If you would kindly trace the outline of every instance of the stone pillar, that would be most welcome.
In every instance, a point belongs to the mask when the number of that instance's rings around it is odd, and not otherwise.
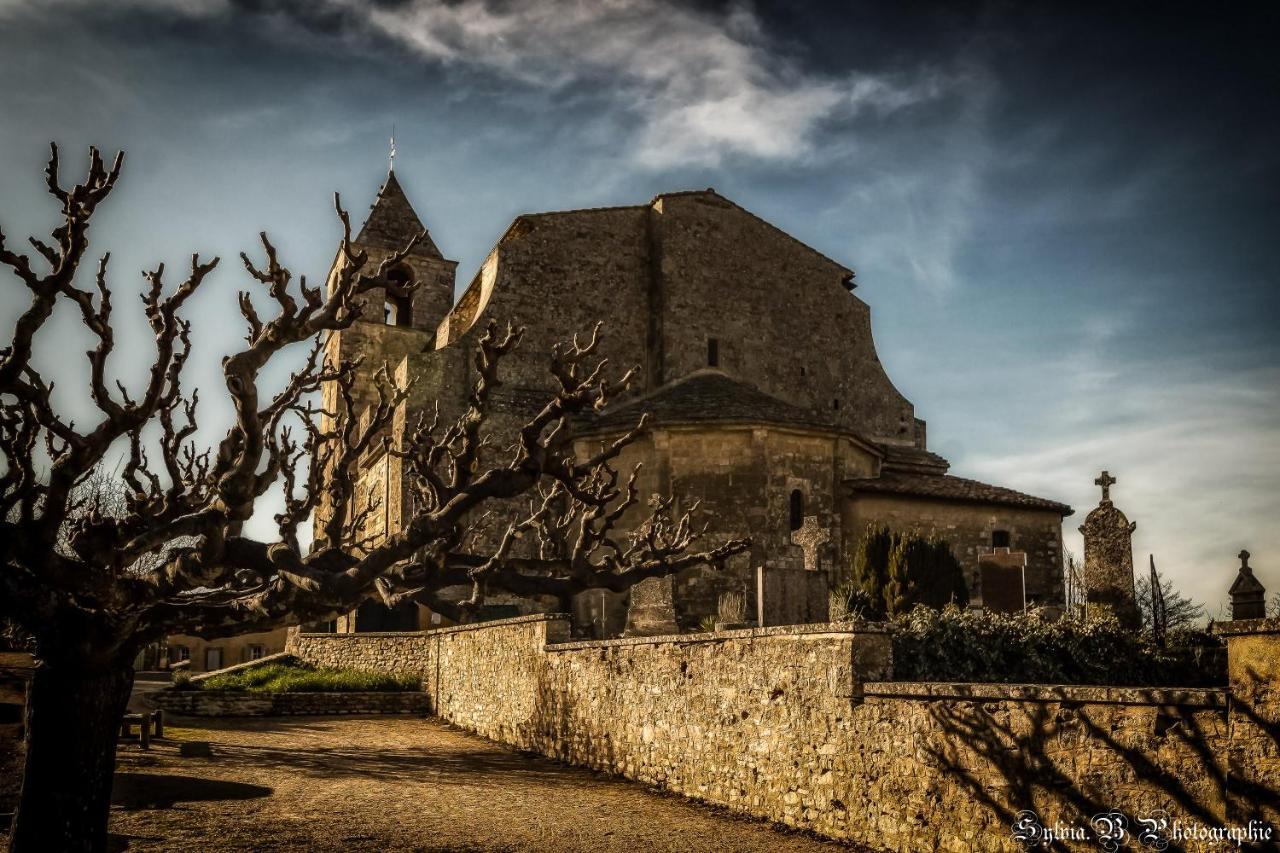
[[[1275,833],[1280,833],[1280,618],[1231,621],[1215,625],[1214,630],[1227,642],[1230,704],[1226,788],[1229,823],[1247,828],[1252,820],[1269,824]]]
[[[1229,591],[1233,620],[1247,620],[1262,619],[1266,617],[1266,589],[1254,575],[1248,561],[1250,555],[1247,550],[1242,550],[1238,556],[1242,563],[1237,576]]]
[[[1084,584],[1086,596],[1086,617],[1091,618],[1113,615],[1128,629],[1141,628],[1141,617],[1136,603],[1131,536],[1136,527],[1110,500],[1109,489],[1117,481],[1105,470],[1095,481],[1102,489],[1102,498],[1098,506],[1090,512],[1080,530],[1084,537]]]

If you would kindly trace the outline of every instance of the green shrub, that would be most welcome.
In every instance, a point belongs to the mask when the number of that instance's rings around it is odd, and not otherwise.
[[[866,618],[881,619],[905,613],[918,604],[939,609],[949,604],[968,605],[968,591],[962,567],[946,541],[914,532],[906,533],[892,531],[885,526],[866,530],[856,548],[850,579],[841,589],[848,613],[859,613]]]
[[[1164,648],[1157,647],[1149,633],[1126,630],[1114,618],[1085,621],[1065,618],[1050,622],[1037,610],[1014,614],[977,613],[950,606],[941,611],[919,606],[893,621],[893,667],[895,680],[1182,687],[1222,685],[1226,680],[1223,641],[1206,631],[1170,631]]]
[[[416,691],[422,689],[419,676],[348,669],[318,668],[300,662],[274,663],[219,675],[194,683],[199,689],[244,692],[395,692]]]

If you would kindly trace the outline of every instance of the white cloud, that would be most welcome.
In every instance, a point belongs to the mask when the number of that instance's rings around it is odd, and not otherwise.
[[[1078,511],[1063,524],[1068,550],[1083,553],[1078,527],[1100,496],[1092,481],[1104,467],[1120,480],[1112,491],[1116,503],[1138,526],[1134,539],[1136,569],[1146,571],[1147,555],[1154,553],[1158,568],[1183,592],[1209,605],[1209,614],[1217,616],[1238,565],[1234,555],[1243,547],[1252,551],[1260,579],[1272,589],[1280,589],[1280,494],[1275,489],[1274,472],[1280,468],[1280,370],[1269,368],[1232,373],[1203,371],[1191,363],[1165,364],[1154,369],[1121,368],[1102,385],[1075,384],[1062,406],[1076,415],[1066,424],[1025,424],[1022,448],[965,458],[962,473],[1068,501]]]
[[[637,125],[629,142],[631,159],[642,167],[715,166],[729,155],[787,162],[811,153],[816,132],[828,121],[847,119],[868,110],[885,114],[937,96],[945,86],[942,76],[926,70],[914,75],[822,74],[808,70],[771,40],[751,7],[738,4],[721,13],[688,8],[672,0],[544,0],[504,3],[476,0],[447,3],[424,0],[381,6],[358,0],[271,0],[254,6],[280,24],[339,20],[350,44],[374,36],[392,40],[425,60],[476,70],[540,89],[608,95],[605,110],[619,114]],[[228,0],[119,0],[118,9],[207,18],[227,14],[236,7]],[[0,17],[71,12],[87,0],[0,0]]]
[[[497,4],[474,0],[450,4],[416,0],[405,5],[369,10],[369,21],[385,35],[404,44],[426,58],[483,68],[529,84],[554,88],[583,83],[610,89],[614,103],[624,103],[644,124],[634,141],[634,159],[643,166],[716,165],[725,155],[743,155],[768,160],[789,160],[808,154],[815,130],[828,118],[847,117],[867,109],[891,111],[937,95],[941,84],[935,75],[907,81],[861,74],[832,77],[806,73],[796,62],[778,53],[763,32],[759,20],[748,7],[736,6],[723,15],[689,9],[668,0],[608,0]],[[366,8],[347,0],[352,9]]]

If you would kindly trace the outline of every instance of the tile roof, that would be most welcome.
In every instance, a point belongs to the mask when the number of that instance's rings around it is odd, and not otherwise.
[[[890,444],[879,444],[883,457],[883,465],[888,468],[925,473],[943,474],[949,467],[949,461],[937,454],[923,448]]]
[[[1073,515],[1073,508],[1059,502],[1026,494],[1010,489],[950,475],[883,469],[880,477],[848,479],[844,482],[856,493],[873,493],[917,496],[957,502],[994,504],[1037,509],[1052,509],[1064,516]]]

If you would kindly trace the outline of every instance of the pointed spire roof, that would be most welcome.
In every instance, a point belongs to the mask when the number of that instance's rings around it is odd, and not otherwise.
[[[425,228],[392,171],[380,189],[368,216],[355,241],[369,246],[391,250],[399,250],[416,234],[422,232]],[[411,254],[424,257],[443,258],[428,234],[420,240]]]
[[[1248,563],[1250,555],[1247,550],[1242,550],[1238,556],[1241,561],[1241,565],[1237,576],[1229,590],[1229,595],[1233,596],[1244,595],[1251,595],[1260,596],[1265,595],[1265,588],[1259,580],[1254,576],[1252,568]]]

